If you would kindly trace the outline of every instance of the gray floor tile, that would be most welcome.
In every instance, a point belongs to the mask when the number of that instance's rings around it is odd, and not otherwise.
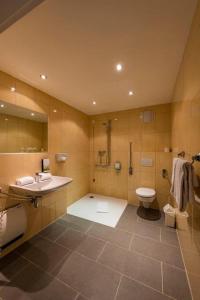
[[[152,289],[142,285],[134,281],[127,278],[123,277],[117,294],[116,300],[171,300],[168,297]]]
[[[154,226],[149,224],[143,223],[139,223],[139,222],[135,224],[134,229],[134,233],[142,236],[150,238],[155,240],[160,241],[160,230],[161,230],[159,226]]]
[[[15,274],[19,272],[29,264],[28,261],[21,257],[15,252],[13,252],[0,259],[0,286],[4,285],[4,284],[12,279]]]
[[[177,299],[178,300],[190,300],[191,296],[185,271],[178,269],[166,264],[163,264],[163,283],[164,293]]]
[[[129,246],[132,235],[131,233],[121,230],[112,228],[110,227],[99,224],[94,224],[90,230],[88,232],[89,235],[92,235],[104,240],[112,242],[123,247],[128,248]]]
[[[127,206],[122,215],[116,227],[116,228],[125,230],[129,232],[133,232],[135,224],[137,221],[137,213],[136,215],[137,208],[136,206],[128,205]]]
[[[150,258],[147,258],[143,256],[126,250],[115,246],[111,244],[107,244],[102,254],[99,259],[100,262],[127,276],[144,283],[156,289],[161,291],[162,289],[161,264],[161,263]]]
[[[137,236],[133,239],[131,248],[132,250],[145,255],[175,266],[179,267],[180,268],[184,268],[181,253],[179,248],[172,246],[159,242]]]
[[[58,273],[57,277],[71,286],[90,299],[97,300],[113,300],[120,280],[120,275],[113,271],[99,264],[76,253],[72,253],[62,265]]]
[[[65,226],[62,225],[56,222],[52,224],[47,227],[38,234],[46,238],[47,238],[52,241],[55,241],[59,236],[64,233],[66,229]]]
[[[87,300],[89,299],[81,295],[80,294],[76,300]]]
[[[177,235],[176,231],[172,229],[162,228],[161,231],[161,240],[164,244],[165,243],[178,247],[179,247],[179,244]]]
[[[59,219],[58,220],[57,222],[63,225],[67,228],[72,228],[79,231],[84,232],[86,232],[90,227],[93,222],[91,222],[91,221],[76,217],[71,215],[67,214],[66,215]]]
[[[77,294],[73,289],[60,282],[54,278],[41,271],[41,270],[31,264],[28,266],[5,287],[2,289],[1,294],[2,299],[10,300],[17,299],[15,300],[36,299],[40,300],[45,299],[53,300],[57,299],[62,300],[74,300]]]
[[[52,242],[45,239],[41,237],[37,236],[37,238],[32,239],[24,244],[18,248],[18,252],[26,258],[32,262],[36,264],[45,270],[51,271],[59,262],[69,251],[69,250]]]
[[[89,236],[87,236],[80,244],[77,248],[76,251],[92,259],[97,259],[97,258],[102,251],[104,247],[106,242],[103,241]]]
[[[57,239],[56,243],[57,243],[69,249],[74,250],[79,246],[86,237],[87,236],[83,233],[79,231],[71,229],[68,229],[64,234]]]

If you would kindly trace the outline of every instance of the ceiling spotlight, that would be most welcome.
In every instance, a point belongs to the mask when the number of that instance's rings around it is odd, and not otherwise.
[[[15,92],[16,90],[16,88],[14,87],[12,87],[10,88],[11,92]]]
[[[52,111],[55,113],[58,111],[55,109]]]
[[[5,118],[5,121],[8,121],[8,118]]]
[[[118,121],[118,118],[114,118],[114,121]]]
[[[1,104],[0,107],[3,108],[4,106],[4,104]]]
[[[116,70],[119,72],[122,71],[122,64],[118,63],[116,66]]]
[[[32,116],[34,116],[36,114],[32,112],[31,115]]]
[[[133,91],[129,91],[128,95],[129,93],[129,96],[132,96],[133,95]]]
[[[96,101],[93,101],[92,104],[95,105],[96,105]]]
[[[46,80],[47,78],[48,77],[44,74],[40,74],[40,78],[43,80]]]

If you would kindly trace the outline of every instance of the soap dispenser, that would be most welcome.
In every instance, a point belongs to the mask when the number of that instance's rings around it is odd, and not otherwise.
[[[120,161],[116,161],[114,164],[114,167],[117,172],[120,172],[121,170],[121,162]]]

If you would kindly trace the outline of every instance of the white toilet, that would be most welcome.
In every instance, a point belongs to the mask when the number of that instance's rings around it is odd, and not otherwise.
[[[154,200],[156,196],[156,192],[155,190],[150,188],[141,187],[136,189],[136,194],[139,200],[140,201],[142,202],[144,207],[147,208],[149,208],[151,204]]]

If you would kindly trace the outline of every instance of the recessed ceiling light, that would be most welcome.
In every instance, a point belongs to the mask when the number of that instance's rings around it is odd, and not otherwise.
[[[16,88],[14,87],[12,87],[10,88],[11,92],[15,92],[16,90]]]
[[[40,74],[40,76],[42,80],[46,80],[47,78],[48,77],[44,74]]]
[[[93,101],[92,104],[95,105],[96,105],[96,101]]]
[[[36,114],[32,112],[31,115],[32,116],[34,116]]]
[[[4,106],[4,104],[1,104],[0,107],[3,108]]]
[[[8,121],[8,118],[5,118],[5,121]]]
[[[132,96],[133,95],[133,91],[129,91],[128,95],[129,93],[129,96]]]
[[[58,111],[55,109],[52,111],[55,113]]]
[[[116,69],[118,72],[122,71],[122,67],[123,68],[121,63],[119,63],[116,65]]]

